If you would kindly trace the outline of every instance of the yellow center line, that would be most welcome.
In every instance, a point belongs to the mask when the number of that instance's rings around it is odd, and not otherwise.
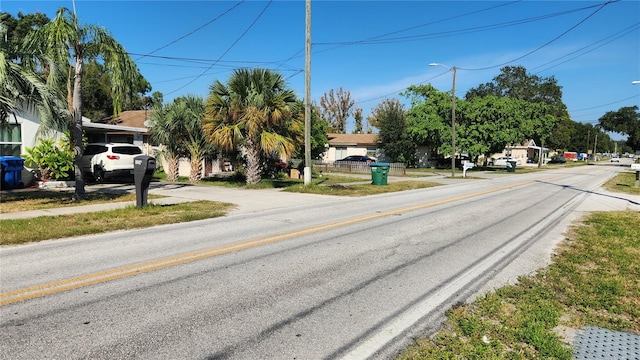
[[[506,186],[421,204],[403,207],[317,225],[298,230],[255,238],[162,258],[75,277],[11,291],[0,293],[0,306],[58,293],[149,272],[205,259],[269,244],[354,224],[440,205],[518,187],[533,183],[533,180]]]

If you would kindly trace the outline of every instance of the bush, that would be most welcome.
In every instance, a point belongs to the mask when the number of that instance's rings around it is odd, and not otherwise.
[[[58,145],[53,139],[41,139],[38,145],[32,148],[26,148],[27,153],[23,156],[25,159],[25,164],[29,167],[38,168],[42,179],[47,180],[51,179],[56,180],[67,180],[71,179],[74,169],[74,155],[70,145],[70,141],[68,136],[64,136]]]

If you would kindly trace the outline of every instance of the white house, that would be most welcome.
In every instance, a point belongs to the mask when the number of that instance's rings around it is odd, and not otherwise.
[[[38,131],[40,127],[40,118],[34,113],[22,112],[18,111],[15,115],[10,115],[7,121],[8,126],[0,128],[0,156],[20,156],[26,153],[26,148],[30,148],[36,146],[42,137],[59,137],[61,133],[56,133],[40,135]],[[145,128],[97,123],[93,123],[87,118],[83,118],[83,127],[90,142],[126,142],[135,144],[141,146],[144,151],[146,147],[145,136],[149,131]],[[32,179],[31,173],[27,170],[23,170],[22,175],[22,182],[26,184],[30,183]]]

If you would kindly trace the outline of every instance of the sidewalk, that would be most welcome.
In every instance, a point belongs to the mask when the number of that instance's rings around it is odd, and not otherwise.
[[[238,205],[228,213],[231,214],[253,213],[270,209],[284,208],[299,205],[340,200],[336,197],[321,195],[283,192],[279,189],[259,189],[253,190],[228,188],[216,186],[198,185],[179,183],[168,183],[155,182],[150,185],[148,195],[158,195],[163,197],[146,201],[151,204],[167,205],[202,200],[232,203]],[[52,216],[113,210],[136,205],[136,201],[127,201],[54,208],[5,213],[0,213],[0,220],[32,218],[42,216]],[[135,193],[135,186],[131,184],[114,184],[87,185],[85,188],[87,192],[96,191],[123,191]],[[60,191],[68,191],[71,195],[74,189],[70,187],[55,188]],[[30,191],[28,188],[20,191]]]
[[[297,205],[336,201],[340,201],[340,197],[323,195],[285,192],[280,189],[257,189],[253,190],[181,183],[152,182],[147,193],[164,197],[150,200],[147,203],[166,205],[201,200],[226,202],[238,205],[228,214],[253,213],[266,210],[292,207]],[[592,193],[580,207],[579,211],[601,211],[629,210],[640,211],[640,196],[618,193],[611,193],[601,189]],[[0,213],[0,220],[9,219],[22,219],[43,216],[52,216],[112,210],[136,205],[135,201],[73,206],[6,213]],[[389,181],[423,181],[436,182],[443,185],[458,184],[462,182],[489,180],[509,175],[498,172],[469,173],[475,180],[463,178],[458,173],[455,178],[451,178],[449,173],[434,172],[432,173],[415,173],[420,177],[399,177],[389,176]],[[135,185],[131,184],[107,183],[109,184],[86,185],[86,192],[97,191],[123,191],[135,193]],[[73,187],[68,183],[52,183],[50,187],[64,191],[73,192]],[[351,174],[351,176],[363,177],[363,182],[370,182],[371,176],[367,174]],[[23,189],[22,191],[30,191],[30,189]]]

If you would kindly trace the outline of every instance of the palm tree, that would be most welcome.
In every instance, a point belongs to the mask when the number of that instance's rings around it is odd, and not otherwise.
[[[274,156],[288,157],[294,152],[296,145],[296,133],[302,129],[299,105],[293,91],[285,87],[285,81],[282,75],[265,69],[240,69],[235,71],[230,78],[227,87],[218,80],[211,86],[203,121],[203,128],[208,139],[216,146],[226,151],[239,150],[246,158],[247,184],[255,184],[261,181],[260,175],[263,158]]]
[[[152,123],[151,130],[151,138],[155,143],[163,145],[163,155],[168,165],[167,176],[167,181],[176,181],[178,174],[178,159],[182,156],[190,156],[191,164],[190,182],[199,182],[202,178],[202,163],[205,156],[212,151],[212,146],[205,139],[201,124],[205,108],[203,98],[192,95],[174,99],[173,103],[163,106],[156,106],[151,116]]]
[[[13,61],[9,55],[16,50],[10,49],[10,45],[6,38],[6,28],[0,24],[0,85],[0,126],[6,126],[10,120],[11,115],[15,119],[16,113],[22,110],[37,113],[41,120],[41,131],[50,130],[65,131],[68,127],[70,115],[66,110],[60,94],[56,90],[55,86],[48,86],[34,70]],[[50,60],[46,59],[51,67],[55,66]]]
[[[190,156],[190,182],[199,182],[203,176],[203,161],[206,155],[210,153],[214,148],[211,143],[206,140],[202,126],[202,121],[205,110],[205,103],[203,98],[198,96],[188,96],[179,99],[184,105],[185,110],[184,127],[184,132],[186,136],[184,140],[184,144]]]
[[[83,151],[82,106],[81,89],[82,91],[83,65],[85,60],[98,58],[102,60],[105,67],[111,76],[114,115],[119,114],[126,96],[130,94],[134,81],[140,77],[138,69],[123,47],[112,37],[106,29],[93,25],[80,25],[76,14],[61,6],[52,21],[28,35],[25,40],[25,50],[36,59],[47,56],[62,64],[69,64],[68,70],[69,78],[73,76],[74,81],[72,87],[69,79],[68,96],[71,100],[70,108],[72,112],[74,122],[73,135],[75,158],[75,199],[81,199],[85,197],[84,179],[81,168],[81,159]],[[56,78],[59,73],[51,72],[49,78]]]
[[[181,153],[178,130],[179,128],[179,122],[175,120],[178,118],[173,104],[164,105],[161,103],[155,103],[151,113],[150,140],[156,145],[163,145],[159,155],[164,158],[166,165],[165,171],[167,175],[167,181],[174,182],[178,179],[179,164],[179,160]]]

